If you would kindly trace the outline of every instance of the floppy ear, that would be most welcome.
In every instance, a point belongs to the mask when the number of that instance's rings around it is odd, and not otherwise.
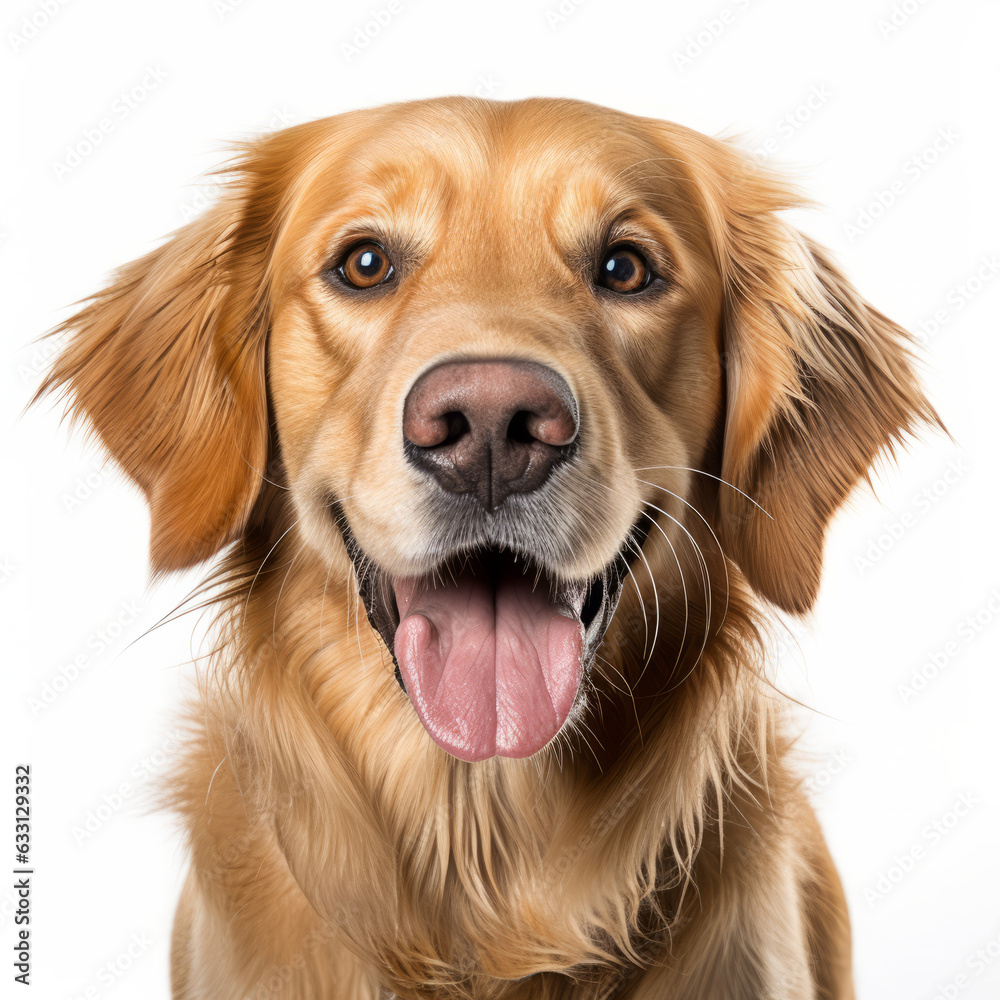
[[[881,453],[888,453],[921,422],[941,423],[919,387],[910,353],[909,335],[866,302],[843,276],[827,254],[775,214],[801,201],[779,180],[757,170],[722,142],[717,144],[709,163],[719,179],[713,190],[705,189],[724,286],[723,342],[727,399],[721,477],[757,501],[759,508],[729,486],[720,486],[720,522],[722,542],[757,591],[785,610],[804,613],[813,604],[819,588],[825,531],[830,519]]]
[[[253,200],[249,184],[239,183],[230,188],[217,206],[173,235],[163,246],[119,270],[111,284],[52,333],[72,335],[35,397],[57,388],[68,394],[73,418],[85,418],[111,457],[144,492],[151,510],[151,559],[155,573],[185,567],[208,557],[239,534],[254,502],[266,460],[267,424],[264,354],[268,322],[267,261],[273,223]]]

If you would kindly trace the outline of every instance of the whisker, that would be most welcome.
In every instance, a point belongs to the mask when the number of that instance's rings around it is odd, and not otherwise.
[[[645,601],[642,595],[641,590],[627,560],[623,558],[622,561],[634,584],[643,616],[645,635],[643,650],[645,655],[643,671],[648,664],[654,652],[659,633],[660,621],[660,611],[658,594],[655,578],[640,546],[629,535],[627,542],[643,561],[649,575],[654,594],[654,604],[656,615],[653,639],[647,650],[648,637],[649,633]],[[584,477],[583,484],[588,487],[604,485],[590,477]]]
[[[612,662],[598,653],[595,658],[603,663],[617,674],[621,679],[630,697],[637,726],[640,741],[640,745],[644,745],[644,741],[634,693],[625,676]],[[621,692],[621,689],[608,678],[613,688]]]
[[[722,626],[728,614],[730,595],[730,580],[728,570],[728,561],[720,541],[711,525],[698,509],[689,501],[668,489],[652,482],[641,479],[637,481],[661,490],[683,503],[699,518],[708,530],[718,548],[721,557],[726,580],[726,594],[724,611],[717,629],[716,634]]]
[[[353,607],[354,629],[363,673],[367,668],[362,645],[360,630],[361,590],[370,567],[370,559],[363,553],[361,566],[355,565],[352,559],[352,566],[345,578],[346,604],[345,611],[346,616],[345,630],[350,630]],[[324,506],[330,508],[340,505],[344,500],[352,499],[353,495],[333,496]],[[337,523],[346,522],[346,514],[342,509],[336,516]],[[356,580],[356,586],[352,586],[352,579]],[[327,583],[330,579],[328,570]],[[324,598],[326,590],[326,585],[324,586]]]
[[[646,604],[635,576],[632,572],[631,568],[626,559],[625,564],[628,574],[634,585],[642,614],[644,627],[644,635],[643,650],[644,660],[651,656],[656,642],[659,624],[659,603],[654,579],[639,546],[630,538],[630,547],[646,563],[654,593],[654,602],[657,612],[653,641],[650,643],[648,620],[646,609]]]
[[[250,469],[263,481],[280,489],[290,492],[290,488],[281,484],[275,482],[269,479],[246,459],[242,454],[241,458]]]
[[[323,634],[323,620],[325,612],[328,588],[333,566],[332,561],[328,566],[328,570],[325,579],[318,623],[319,643],[320,648],[324,647]]]
[[[334,496],[327,502],[320,505],[320,506],[330,508],[346,500],[354,499],[355,495],[345,495],[343,496]],[[346,522],[346,515],[343,513],[337,517],[337,522],[340,523],[341,521]]]
[[[699,569],[703,574],[702,582],[703,582],[706,601],[706,613],[705,632],[700,650],[696,659],[695,664],[699,660],[706,647],[710,632],[712,609],[711,578],[709,569],[703,553],[688,529],[675,517],[656,505],[647,502],[647,505],[663,514],[677,525],[685,534],[691,542],[699,561]]]
[[[348,574],[346,582],[349,593],[354,590],[354,622],[356,639],[362,666],[362,673],[366,672],[367,668],[364,656],[360,631],[360,615],[362,604],[361,592],[368,574],[373,569],[374,565],[368,557],[364,556],[360,572],[355,566],[355,574],[357,578],[357,588],[351,588],[351,573]]]
[[[653,639],[650,648],[649,653],[645,661],[643,671],[648,663],[652,656],[658,639],[660,627],[660,602],[655,577],[647,559],[641,547],[634,540],[630,540],[633,547],[637,552],[647,570],[653,590],[654,604],[656,614]],[[642,601],[643,612],[645,621],[645,605]]]
[[[215,778],[219,770],[228,758],[229,754],[227,753],[220,761],[212,773],[206,792],[205,805],[207,807],[209,800],[211,789]]]
[[[633,470],[636,472],[662,470],[673,470],[686,471],[704,475],[716,480],[722,484],[727,486],[739,493],[752,503],[766,515],[769,519],[774,520],[773,516],[755,500],[741,489],[728,481],[720,477],[700,469],[688,467],[669,465],[662,466],[640,467]]]
[[[674,666],[674,670],[678,668],[686,642],[689,626],[690,613],[688,592],[682,566],[673,544],[655,517],[643,511],[643,513],[661,533],[670,549],[675,562],[677,566],[683,592],[685,613],[683,630]],[[645,664],[636,683],[640,682],[646,668]]]
[[[700,547],[687,527],[679,520],[668,512],[654,504],[647,502],[647,506],[651,507],[661,513],[677,525],[687,538],[691,544],[698,561],[699,572],[702,577],[703,586],[706,602],[706,611],[705,630],[701,647],[693,665],[696,666],[705,650],[710,634],[712,614],[712,603],[711,576],[707,561]],[[681,575],[681,580],[685,595],[685,608],[687,616],[687,592],[682,570],[681,569],[672,545],[667,538],[675,559],[678,563],[678,568]],[[727,568],[726,572],[727,586],[727,598],[726,611],[728,614],[728,593],[729,581]],[[684,635],[682,642],[681,649],[683,649],[683,644],[686,639],[687,629],[687,622],[686,620]],[[620,492],[613,490],[605,484],[600,483],[594,482],[612,492]],[[692,505],[688,504],[697,513],[701,516]],[[662,528],[657,524],[658,529],[663,533]],[[723,561],[725,566],[725,557],[723,553]],[[670,494],[671,491],[663,489]],[[690,675],[690,670],[685,678]],[[654,519],[654,524],[658,523]],[[710,531],[712,527],[708,526]],[[716,541],[718,545],[717,537]]]
[[[283,591],[294,564],[303,551],[303,547],[301,541],[298,550],[289,564],[284,577],[274,604],[274,614],[272,624],[272,646],[274,649],[274,636],[277,630],[277,620],[278,608]],[[275,654],[277,652],[275,647]]]
[[[649,631],[645,605],[637,580],[631,570],[628,560],[622,558],[622,561],[628,574],[634,585],[643,617],[644,629],[644,634],[643,655],[647,653],[649,641]],[[639,554],[641,554],[641,549],[635,543],[633,539],[628,539],[631,548]]]
[[[285,536],[298,524],[300,519],[297,518],[279,537],[271,547],[260,564],[255,574],[245,597],[241,626],[244,630],[246,626],[246,617],[253,589],[267,561]]]
[[[690,614],[690,605],[688,591],[682,565],[672,542],[655,517],[643,510],[642,512],[662,534],[670,550],[677,567],[683,593],[685,613],[684,626],[674,666],[676,671],[685,646],[689,628]],[[679,526],[686,534],[704,565],[704,557],[692,536],[682,524],[673,516],[652,504],[647,504],[662,513]],[[595,480],[591,476],[590,482],[620,496],[625,496],[621,492]],[[640,682],[648,666],[649,659],[644,664],[636,683]],[[707,626],[706,628],[706,638],[699,653],[699,658],[707,643]],[[710,579],[706,584],[706,596],[710,593]],[[659,603],[657,599],[657,612]],[[707,574],[707,563],[705,567]]]

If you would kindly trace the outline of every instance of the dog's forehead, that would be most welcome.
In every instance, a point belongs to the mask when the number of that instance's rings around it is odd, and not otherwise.
[[[381,157],[398,158],[399,154],[429,157],[458,169],[479,170],[484,164],[507,165],[532,162],[587,163],[593,167],[613,169],[654,150],[646,119],[578,101],[537,98],[506,102],[450,98],[390,105],[375,111],[378,116],[343,123],[349,132],[354,131],[373,160]]]
[[[369,118],[350,140],[332,145],[325,154],[327,179],[334,173],[351,201],[382,213],[447,206],[449,213],[491,214],[491,218],[529,221],[542,215],[578,222],[613,211],[617,203],[650,196],[651,180],[670,160],[645,129],[642,119],[580,102],[538,99],[513,102],[494,102],[450,99],[386,107],[374,124]]]

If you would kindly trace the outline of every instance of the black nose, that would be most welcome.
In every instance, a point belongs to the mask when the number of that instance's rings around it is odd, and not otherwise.
[[[445,362],[424,373],[410,389],[404,405],[403,426],[405,454],[414,465],[430,473],[447,492],[474,495],[488,511],[496,510],[509,494],[535,491],[546,481],[555,465],[569,456],[578,431],[578,406],[565,379],[547,365],[519,360]]]

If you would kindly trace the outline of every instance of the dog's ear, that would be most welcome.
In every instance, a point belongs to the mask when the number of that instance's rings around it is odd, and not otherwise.
[[[804,613],[813,604],[819,588],[825,531],[829,520],[880,455],[889,453],[921,423],[941,424],[922,392],[913,366],[909,335],[866,302],[845,278],[827,254],[776,214],[804,203],[781,179],[758,169],[727,143],[705,139],[700,176],[692,177],[708,221],[724,288],[722,345],[727,390],[721,477],[732,486],[720,485],[719,510],[722,543],[758,592],[785,610]]]
[[[207,558],[240,534],[252,507],[265,466],[268,436],[264,353],[269,314],[267,265],[276,222],[250,172],[235,178],[215,207],[174,234],[164,245],[121,269],[108,286],[52,333],[70,337],[37,394],[58,388],[68,394],[72,416],[86,421],[115,462],[145,493],[151,510],[151,559],[155,573],[180,568]]]
[[[881,454],[888,454],[922,422],[941,423],[917,384],[905,332],[866,302],[840,273],[827,254],[803,238],[790,234],[770,263],[755,259],[757,286],[740,284],[731,290],[725,323],[727,412],[721,477],[754,499],[759,507],[731,488],[721,486],[720,509],[724,540],[756,590],[785,610],[802,613],[812,606],[820,585],[824,537],[830,519]]]

